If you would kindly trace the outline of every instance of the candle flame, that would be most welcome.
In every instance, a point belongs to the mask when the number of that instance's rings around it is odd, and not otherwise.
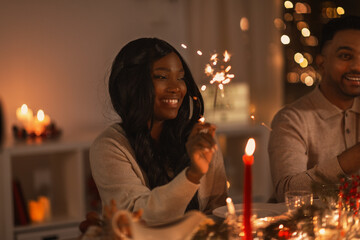
[[[37,118],[39,121],[43,121],[45,117],[44,111],[40,109],[41,110],[38,110],[37,114]]]
[[[24,103],[21,107],[21,114],[26,114],[28,111],[28,106],[25,104]]]
[[[246,146],[245,151],[246,155],[250,156],[253,155],[253,154],[255,150],[255,144],[256,146],[254,138],[249,138],[249,139]]]

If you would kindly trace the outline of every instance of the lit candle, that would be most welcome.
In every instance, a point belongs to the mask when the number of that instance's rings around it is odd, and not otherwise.
[[[231,198],[229,196],[226,200],[227,204],[228,214],[230,215],[234,215],[235,213],[235,208]]]
[[[44,132],[46,126],[50,124],[50,117],[44,113],[44,111],[40,109],[41,110],[38,110],[36,118],[34,120],[34,124],[33,129],[36,135],[39,136]]]
[[[245,177],[244,186],[244,193],[243,197],[244,201],[244,227],[245,239],[247,240],[252,239],[251,221],[251,214],[252,192],[251,194],[252,186],[252,178],[251,165],[253,164],[254,160],[253,154],[255,150],[255,140],[252,138],[250,138],[247,143],[245,150],[245,154],[243,156],[243,161],[245,165],[245,174],[244,179]]]
[[[38,199],[38,203],[42,206],[44,213],[44,220],[50,220],[51,216],[51,206],[49,198],[48,198],[44,196],[39,196]]]
[[[38,201],[30,200],[28,204],[29,211],[29,215],[32,222],[39,223],[44,221],[45,212],[43,207]]]
[[[44,196],[39,196],[37,201],[35,200],[31,200],[28,202],[29,214],[31,221],[37,223],[43,222],[50,219],[51,217],[51,206],[49,198],[48,198]]]
[[[31,123],[31,122],[33,118],[33,113],[31,109],[30,110],[26,104],[24,104],[19,108],[17,108],[16,112],[16,116],[18,120],[23,127],[28,128]]]

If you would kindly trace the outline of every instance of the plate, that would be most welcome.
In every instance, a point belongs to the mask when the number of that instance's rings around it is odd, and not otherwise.
[[[257,218],[262,218],[272,216],[277,216],[282,214],[286,212],[287,210],[285,203],[252,203],[252,213],[257,215]],[[213,215],[217,216],[218,217],[225,218],[227,213],[227,206],[223,206],[213,210]],[[243,213],[243,204],[235,204],[235,211],[237,215],[242,215]]]

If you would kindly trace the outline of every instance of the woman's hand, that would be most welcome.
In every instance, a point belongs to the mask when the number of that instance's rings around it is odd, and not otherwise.
[[[214,137],[216,128],[215,126],[209,123],[204,123],[198,122],[193,128],[189,136],[186,146],[187,152],[191,160],[191,164],[186,173],[187,178],[194,183],[198,184],[202,176],[206,174],[209,168],[209,165],[212,159],[214,153],[217,148]]]

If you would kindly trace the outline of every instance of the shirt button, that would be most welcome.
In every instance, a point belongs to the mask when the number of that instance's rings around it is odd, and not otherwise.
[[[346,129],[346,133],[350,134],[348,133],[350,133],[350,129]]]

